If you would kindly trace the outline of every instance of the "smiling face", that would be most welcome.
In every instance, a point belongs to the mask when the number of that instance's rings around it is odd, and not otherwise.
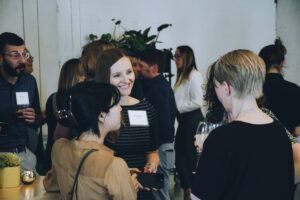
[[[110,71],[110,84],[114,85],[115,86],[119,89],[121,95],[124,96],[128,96],[131,92],[133,86],[134,80],[135,82],[135,77],[132,66],[130,61],[128,57],[123,56],[123,57],[119,59],[116,63],[111,66]]]
[[[3,69],[7,75],[12,76],[10,77],[21,76],[24,72],[25,68],[26,56],[28,51],[27,50],[25,47],[25,45],[16,46],[12,45],[6,45],[6,46],[2,55],[1,54],[2,57],[0,65],[4,66],[3,67]]]

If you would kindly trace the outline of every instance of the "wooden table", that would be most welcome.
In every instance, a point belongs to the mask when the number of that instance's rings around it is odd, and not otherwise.
[[[44,176],[38,176],[33,184],[27,185],[23,185],[22,183],[19,187],[11,188],[0,189],[0,199],[3,200],[16,200],[23,199],[21,200],[41,199],[47,199],[54,200],[60,199],[60,197],[59,193],[50,193],[46,192],[44,188],[43,183]]]

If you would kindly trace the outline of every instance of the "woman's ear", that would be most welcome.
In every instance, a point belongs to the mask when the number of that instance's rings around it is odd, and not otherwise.
[[[104,123],[106,115],[106,113],[104,112],[100,112],[98,119],[101,123]]]
[[[225,80],[222,85],[223,85],[225,92],[226,96],[230,96],[231,94],[231,87]]]

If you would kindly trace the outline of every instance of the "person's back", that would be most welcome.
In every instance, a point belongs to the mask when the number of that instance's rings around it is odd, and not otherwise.
[[[120,158],[114,157],[114,152],[102,144],[108,134],[113,134],[120,128],[121,108],[119,104],[120,98],[120,94],[117,88],[106,83],[84,82],[75,85],[71,90],[70,109],[65,111],[65,118],[70,120],[71,126],[77,130],[76,138],[72,140],[61,138],[54,143],[51,154],[52,166],[44,178],[44,187],[47,192],[60,192],[63,199],[69,199],[75,197],[78,199],[102,199],[119,200],[136,199],[136,194],[138,186],[136,178],[136,174],[130,175],[129,170],[124,160]],[[111,136],[106,139],[114,143],[118,135]]]
[[[277,121],[269,124],[251,124],[239,121],[235,121],[211,132],[205,143],[203,154],[201,158],[197,172],[195,185],[197,185],[197,189],[192,191],[195,194],[202,194],[202,199],[212,199],[233,200],[238,199],[242,200],[253,199],[271,199],[273,200],[292,199],[292,190],[294,183],[294,173],[292,151],[291,144],[283,128]],[[211,173],[205,173],[208,169]]]
[[[285,47],[279,38],[275,40],[275,44],[266,46],[260,50],[259,55],[264,61],[266,65],[266,79],[263,90],[264,94],[266,98],[266,107],[270,109],[278,118],[289,131],[298,135],[300,134],[300,119],[299,115],[300,111],[300,89],[297,85],[287,81],[283,79],[282,70],[284,66],[285,62],[285,56],[287,52]]]
[[[264,86],[264,94],[266,98],[266,105],[280,120],[287,128],[293,134],[295,127],[300,126],[299,116],[300,110],[300,104],[299,106],[300,98],[300,87],[297,85],[288,81],[284,80],[281,74],[270,73],[266,75],[266,80]]]
[[[59,140],[53,145],[52,157],[53,169],[52,173],[56,173],[58,185],[53,185],[50,173],[46,178],[44,184],[47,191],[59,191],[58,187],[60,188],[60,192],[63,199],[68,199],[77,169],[82,158],[87,151],[91,149],[97,149],[97,151],[89,155],[89,157],[85,160],[79,175],[77,189],[77,193],[73,194],[79,199],[134,199],[136,195],[134,187],[129,175],[127,166],[124,160],[113,156],[114,151],[94,141],[89,141],[69,140],[64,138]],[[129,180],[128,182],[124,182],[124,180]]]

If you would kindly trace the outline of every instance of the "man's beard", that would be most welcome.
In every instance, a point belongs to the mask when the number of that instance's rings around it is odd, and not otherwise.
[[[19,77],[23,75],[24,75],[25,64],[24,63],[20,63],[15,69],[8,63],[7,63],[5,59],[3,59],[3,69],[6,74],[12,77],[16,77],[15,76]],[[18,69],[19,71],[19,72],[17,71]],[[24,70],[21,70],[22,69]]]

